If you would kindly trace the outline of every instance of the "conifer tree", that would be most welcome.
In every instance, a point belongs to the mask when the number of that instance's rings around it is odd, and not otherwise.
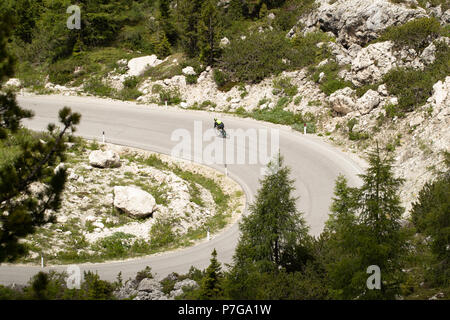
[[[63,108],[59,113],[59,118],[62,125],[62,129],[57,129],[54,124],[49,124],[47,133],[38,136],[20,127],[20,120],[32,117],[32,112],[22,109],[17,103],[14,95],[10,92],[4,93],[0,91],[0,262],[14,260],[21,255],[25,254],[25,246],[18,241],[32,232],[37,227],[54,220],[54,213],[60,208],[62,192],[66,181],[66,170],[61,167],[56,168],[59,163],[65,159],[65,140],[69,130],[75,131],[75,125],[79,124],[80,114],[72,113],[69,108]],[[13,75],[13,60],[6,50],[6,43],[11,31],[8,17],[4,16],[0,20],[0,90],[4,80]],[[3,9],[0,14],[4,13]]]
[[[201,16],[198,27],[199,37],[200,56],[201,60],[205,61],[209,65],[213,65],[215,61],[219,54],[218,35],[218,23],[219,25],[218,15],[217,4],[215,0],[206,0],[202,7]]]
[[[199,298],[203,300],[219,299],[222,295],[223,290],[221,284],[222,273],[221,270],[221,266],[217,259],[217,253],[215,248],[212,253],[212,257],[210,261],[210,264],[206,270],[206,273],[202,281],[199,294]]]
[[[267,16],[268,12],[267,4],[263,3],[260,9],[259,14],[259,18],[261,19]]]
[[[165,33],[163,31],[162,33],[159,38],[160,38],[156,46],[155,50],[158,56],[161,57],[165,57],[171,54],[171,47],[167,37]]]
[[[238,20],[242,19],[244,11],[243,1],[241,0],[230,0],[227,10],[227,16],[232,20]]]
[[[260,271],[269,271],[283,267],[287,267],[296,262],[299,269],[305,261],[293,261],[297,253],[302,252],[301,257],[308,258],[306,252],[311,239],[308,233],[308,228],[300,212],[296,208],[296,198],[291,194],[295,189],[293,185],[294,181],[289,178],[290,168],[284,165],[282,156],[278,155],[276,159],[268,164],[269,173],[260,181],[261,187],[258,191],[255,201],[249,208],[250,214],[244,218],[240,225],[241,235],[234,258],[236,265],[242,265],[249,262],[258,264]]]
[[[198,26],[200,18],[201,11],[203,0],[181,0],[179,4],[179,20],[180,26],[179,26],[181,38],[182,47],[189,57],[194,57],[198,55],[199,51],[198,43],[199,39],[198,32]]]
[[[400,220],[404,210],[401,206],[398,192],[403,180],[394,177],[392,166],[393,159],[389,157],[383,158],[377,144],[376,149],[369,154],[369,166],[365,174],[360,175],[363,183],[361,187],[356,189],[348,187],[345,179],[341,177],[337,179],[334,202],[331,208],[332,213],[328,222],[326,232],[329,239],[328,244],[332,257],[328,258],[327,268],[329,272],[331,290],[334,298],[355,299],[393,299],[399,292],[404,276],[402,270],[402,258],[405,252],[406,240],[406,233],[401,229]],[[366,285],[368,276],[367,267],[377,265],[381,271],[381,289],[369,290]]]

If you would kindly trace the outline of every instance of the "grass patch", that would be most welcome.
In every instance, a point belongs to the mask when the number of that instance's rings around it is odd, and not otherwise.
[[[334,60],[320,67],[316,68],[312,76],[313,81],[319,84],[321,91],[328,95],[330,95],[336,91],[342,89],[346,87],[353,87],[353,84],[349,81],[345,81],[339,78],[338,74],[341,68]],[[320,80],[320,75],[323,71],[324,75]]]
[[[177,75],[182,75],[182,68],[181,64],[185,59],[184,54],[178,53],[168,57],[167,60],[155,67],[148,69],[144,74],[144,78],[150,77],[152,81],[162,80],[166,79],[171,78]],[[173,61],[176,60],[176,62]]]

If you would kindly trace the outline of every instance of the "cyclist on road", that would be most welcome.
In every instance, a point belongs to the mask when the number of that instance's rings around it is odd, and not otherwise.
[[[214,128],[216,128],[216,127],[220,130],[224,130],[224,123],[220,120],[219,120],[216,118],[214,118]]]

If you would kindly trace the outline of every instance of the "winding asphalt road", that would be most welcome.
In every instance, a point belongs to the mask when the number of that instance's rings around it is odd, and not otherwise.
[[[86,97],[48,96],[18,96],[19,105],[35,112],[35,118],[23,122],[26,126],[35,130],[44,130],[49,122],[57,123],[58,110],[67,105],[74,111],[82,113],[82,119],[76,134],[87,138],[100,140],[105,130],[107,142],[145,149],[171,155],[172,148],[179,143],[171,140],[172,133],[178,129],[185,129],[194,134],[194,121],[201,121],[203,132],[212,127],[214,114],[210,112],[183,110],[140,105],[133,103]],[[310,234],[319,235],[328,216],[336,176],[343,173],[348,179],[351,186],[361,184],[357,175],[363,171],[354,159],[312,135],[304,135],[287,128],[253,120],[221,115],[227,129],[279,129],[280,153],[284,155],[286,164],[292,168],[292,178],[295,178],[296,195],[299,196],[298,205],[311,229]],[[216,248],[219,260],[224,263],[231,262],[233,253],[239,237],[239,226],[235,223],[211,239],[189,248],[132,260],[79,265],[82,271],[90,270],[98,273],[102,279],[114,281],[120,270],[124,279],[134,276],[139,271],[149,265],[159,278],[173,272],[183,273],[188,271],[191,265],[202,269],[208,265],[212,250]],[[247,204],[252,202],[258,188],[263,166],[251,164],[228,165],[229,176],[241,185],[247,196]],[[48,266],[43,269],[37,266],[1,264],[0,269],[0,284],[26,284],[32,275],[42,270],[47,271],[51,269],[61,271],[66,270],[67,266]],[[224,165],[209,165],[214,168],[224,172]],[[255,147],[247,143],[245,148],[247,152]]]

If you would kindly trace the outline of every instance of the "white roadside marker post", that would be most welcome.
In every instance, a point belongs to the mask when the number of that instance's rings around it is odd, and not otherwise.
[[[102,135],[102,139],[104,145],[105,142],[105,133],[103,130]]]
[[[305,122],[304,124],[304,132],[305,136],[307,132],[307,126]]]
[[[165,107],[169,106],[168,105],[167,100],[165,100]]]
[[[227,164],[223,165],[225,166],[225,175],[228,176],[228,171]]]
[[[41,256],[41,268],[44,268],[44,259],[42,253]]]

